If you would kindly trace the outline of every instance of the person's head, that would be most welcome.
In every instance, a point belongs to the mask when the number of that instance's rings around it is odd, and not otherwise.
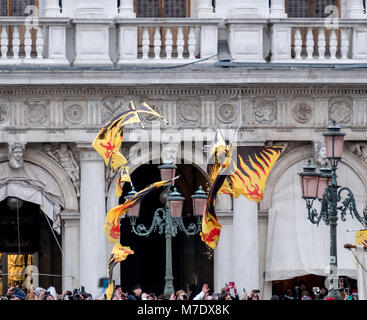
[[[48,293],[49,294],[45,294],[43,298],[43,300],[55,300],[53,296],[52,295]]]
[[[259,295],[256,293],[255,292],[252,298],[252,300],[259,300]]]
[[[142,292],[142,288],[140,284],[136,284],[132,289],[133,292],[135,296],[141,296]]]
[[[142,293],[141,295],[141,299],[144,300],[148,300],[149,296],[149,294],[147,293]]]
[[[190,291],[191,293],[195,293],[199,290],[198,289],[197,285],[193,284],[190,286]]]
[[[301,292],[305,290],[306,290],[306,286],[304,282],[300,282],[299,287],[301,291]]]
[[[230,294],[229,293],[225,293],[221,295],[221,299],[219,300],[232,300],[232,298]]]
[[[187,295],[185,291],[184,290],[180,290],[176,292],[176,299],[179,300],[187,300]]]
[[[289,288],[287,288],[285,293],[286,293],[287,296],[292,296],[293,294],[292,290]]]
[[[25,300],[35,300],[36,296],[34,292],[30,292],[26,295]]]
[[[324,287],[323,286],[320,290],[320,292],[322,295],[326,295],[327,293],[327,289]]]
[[[120,285],[116,285],[118,286],[115,286],[115,294],[118,295],[122,295],[123,291],[122,292],[122,287]]]

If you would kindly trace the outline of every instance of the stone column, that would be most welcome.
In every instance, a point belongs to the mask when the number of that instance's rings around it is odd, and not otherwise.
[[[355,19],[365,19],[367,18],[367,14],[364,14],[364,11],[363,0],[348,0],[347,5],[347,7],[346,18]]]
[[[219,194],[217,197],[216,206],[215,206],[218,219],[219,222],[222,226],[220,238],[217,248],[214,251],[214,288],[215,292],[220,292],[221,288],[225,287],[225,283],[232,281],[232,244],[232,222],[233,218],[232,203],[232,199],[230,195]]]
[[[134,11],[134,0],[121,0],[120,3],[119,12],[118,17],[125,18],[134,18],[136,17],[136,13]]]
[[[90,292],[95,297],[99,295],[101,290],[98,286],[98,279],[106,276],[106,263],[107,265],[106,255],[107,239],[104,233],[104,225],[106,213],[105,188],[105,167],[103,159],[97,153],[90,144],[79,144],[80,156],[81,177],[80,218],[80,285],[85,287],[87,292]]]
[[[213,9],[212,0],[200,0],[198,5],[196,9],[198,19],[199,18],[211,18],[215,16],[215,14],[213,11]]]
[[[285,12],[285,0],[273,0],[271,1],[270,16],[272,18],[287,18],[287,14]]]
[[[60,8],[58,0],[46,0],[45,2],[44,12],[44,16],[47,17],[57,17],[61,16]]]
[[[61,218],[63,222],[62,231],[62,245],[64,256],[63,255],[62,270],[63,277],[62,282],[62,290],[71,290],[75,288],[79,287],[79,271],[80,263],[79,259],[80,251],[80,215],[77,213],[65,211],[61,213]]]
[[[258,226],[257,203],[240,196],[238,199],[234,199],[233,210],[233,227],[232,264],[233,280],[235,282],[240,295],[243,287],[248,293],[253,289],[259,289],[259,259]]]

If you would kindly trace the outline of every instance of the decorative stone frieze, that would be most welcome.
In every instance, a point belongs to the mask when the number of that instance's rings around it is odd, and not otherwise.
[[[309,122],[312,118],[313,114],[312,108],[308,103],[304,102],[300,102],[296,104],[293,109],[293,116],[296,121],[300,123],[305,123]]]
[[[226,103],[221,104],[217,109],[216,112],[217,117],[219,121],[225,124],[228,124],[234,122],[237,118],[238,113],[237,108],[235,105],[226,102]]]
[[[27,121],[33,125],[44,125],[49,119],[50,110],[49,109],[49,100],[42,100],[34,101],[30,100],[25,102],[25,104],[27,107]]]
[[[179,100],[177,103],[178,122],[180,122],[186,125],[191,125],[200,124],[201,120],[201,106],[199,102],[198,101],[188,100]]]
[[[72,124],[77,124],[81,123],[84,119],[85,115],[85,111],[84,107],[78,104],[71,104],[65,108],[65,114],[66,120]]]
[[[6,105],[4,104],[0,104],[0,124],[5,123],[8,119],[8,109]]]
[[[121,99],[117,97],[107,97],[102,99],[102,122],[104,123],[110,120],[117,114],[127,107],[125,100]]]
[[[353,111],[352,104],[352,99],[334,98],[329,101],[329,121],[336,121],[336,123],[341,124],[347,124],[351,122],[352,118]]]
[[[263,124],[271,124],[277,120],[277,102],[274,100],[260,100],[255,104],[254,111],[254,115],[256,123]]]

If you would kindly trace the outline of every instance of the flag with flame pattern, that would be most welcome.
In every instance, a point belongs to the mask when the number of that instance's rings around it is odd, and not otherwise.
[[[148,186],[144,189],[136,193],[132,198],[128,199],[122,204],[111,209],[108,213],[105,220],[104,230],[109,242],[113,243],[117,242],[120,236],[120,231],[119,218],[123,215],[137,203],[143,200],[150,192],[159,188],[169,183],[176,178],[172,178],[174,179],[156,182]]]
[[[131,184],[130,170],[128,166],[123,166],[119,171],[119,176],[116,187],[116,195],[117,197],[121,197],[123,192],[121,184],[123,183],[121,182],[128,182]]]
[[[258,202],[263,198],[267,179],[283,148],[282,146],[226,146],[225,141],[219,130],[217,129],[210,154],[207,169],[208,174],[212,182],[212,185],[209,192],[206,212],[203,216],[201,238],[207,245],[213,249],[216,247],[219,240],[221,226],[218,221],[215,212],[215,200],[218,193],[228,194],[236,198],[242,195],[252,201]]]
[[[112,278],[113,274],[113,270],[116,265],[127,258],[129,254],[134,254],[134,252],[131,248],[127,246],[123,246],[119,243],[117,243],[114,247],[111,254],[110,259],[107,266],[107,276],[109,281],[108,282],[109,284],[106,290],[107,301],[112,299],[113,289],[113,283]]]

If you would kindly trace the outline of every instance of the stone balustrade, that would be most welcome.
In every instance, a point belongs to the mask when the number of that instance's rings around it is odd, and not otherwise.
[[[308,63],[365,63],[367,59],[367,19],[339,19],[335,21],[324,19],[302,18],[233,18],[224,20],[215,18],[127,18],[118,16],[114,19],[100,19],[56,17],[44,17],[30,21],[23,17],[0,17],[0,65],[44,64],[51,66],[57,65],[72,66],[93,65],[121,66],[138,63],[181,64],[202,61],[212,63],[218,60],[218,35],[227,33],[227,39],[231,56],[233,62]]]
[[[64,18],[41,18],[32,20],[22,17],[0,17],[0,40],[1,52],[0,65],[9,64],[52,64],[56,65],[61,64],[69,64],[66,58],[66,39],[65,35],[66,29],[66,25],[70,19]]]
[[[134,19],[121,19],[116,21],[119,31],[119,64],[135,62],[140,62],[182,63],[195,60],[213,57],[214,59],[218,52],[218,25],[221,20],[215,19],[193,19],[177,18],[171,19],[138,18]]]
[[[281,20],[271,20],[271,50],[273,62],[320,63],[355,63],[362,62],[367,60],[367,20],[359,20],[341,19],[333,21],[333,24],[324,19],[281,19]]]

